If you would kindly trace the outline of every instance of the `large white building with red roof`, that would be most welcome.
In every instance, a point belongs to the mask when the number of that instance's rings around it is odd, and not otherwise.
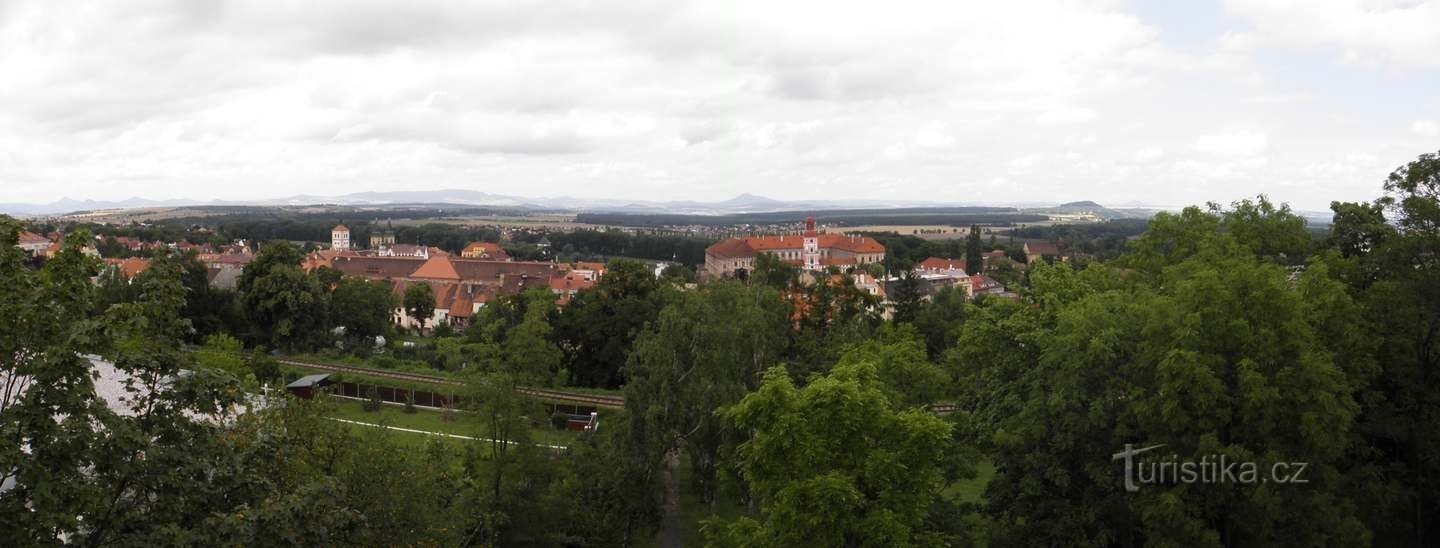
[[[713,279],[736,276],[741,271],[747,272],[753,269],[754,258],[762,253],[772,253],[782,260],[809,270],[821,270],[830,266],[845,268],[862,264],[882,262],[885,257],[885,248],[877,241],[869,237],[827,233],[816,231],[814,218],[807,218],[804,231],[800,233],[727,239],[712,245],[706,251],[705,275]]]

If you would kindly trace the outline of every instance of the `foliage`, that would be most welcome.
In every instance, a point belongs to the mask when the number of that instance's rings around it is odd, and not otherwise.
[[[578,292],[563,310],[554,314],[552,318],[555,339],[564,353],[565,369],[570,372],[572,384],[579,386],[617,388],[623,384],[622,368],[626,362],[632,341],[642,328],[657,317],[664,301],[664,289],[643,263],[626,260],[613,260],[607,266],[606,273],[592,288]]]
[[[407,315],[417,322],[419,328],[422,332],[434,315],[435,307],[435,298],[432,288],[427,283],[414,283],[407,286],[404,292],[402,304]]]
[[[743,476],[749,483],[762,515],[759,519],[744,517],[730,523],[710,522],[706,530],[708,541],[721,546],[859,546],[909,546],[930,545],[924,522],[935,493],[945,481],[942,463],[951,445],[949,429],[944,422],[923,410],[897,411],[889,401],[873,364],[840,364],[829,374],[814,380],[803,388],[796,388],[783,367],[767,371],[762,387],[723,415],[751,438],[739,448]]]

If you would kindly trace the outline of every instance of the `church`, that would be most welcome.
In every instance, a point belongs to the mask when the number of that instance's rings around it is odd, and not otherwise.
[[[753,269],[754,258],[761,253],[772,253],[782,260],[798,266],[807,271],[820,271],[832,265],[844,269],[862,264],[882,262],[885,257],[885,249],[879,242],[869,237],[817,232],[814,217],[806,218],[804,231],[800,233],[727,239],[712,245],[706,249],[704,274],[710,279],[741,276]]]

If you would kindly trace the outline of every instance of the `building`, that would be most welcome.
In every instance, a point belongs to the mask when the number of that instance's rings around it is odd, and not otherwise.
[[[369,242],[369,248],[376,249],[395,245],[395,235],[393,231],[387,230],[375,232],[371,234]]]
[[[346,251],[351,249],[351,231],[341,223],[332,229],[331,249],[337,251]]]
[[[541,262],[480,260],[452,257],[446,254],[431,253],[427,258],[408,256],[385,257],[348,252],[313,253],[306,261],[307,268],[326,266],[339,270],[342,274],[389,283],[396,297],[402,297],[410,285],[421,283],[429,285],[436,299],[434,316],[424,322],[429,326],[445,323],[460,326],[468,325],[470,318],[491,299],[499,295],[515,295],[527,289],[551,289],[551,281],[560,271],[556,264]],[[394,312],[397,323],[408,327],[418,325],[418,319],[408,317],[402,307]]]
[[[928,297],[932,296],[944,287],[954,287],[960,290],[968,297],[973,297],[972,282],[972,276],[968,274],[964,267],[965,259],[937,258],[932,257],[924,260],[917,264],[914,272],[921,281],[922,289],[922,294]]]
[[[232,290],[236,288],[245,267],[255,258],[252,254],[227,253],[223,254],[202,254],[197,256],[198,260],[207,267],[207,282],[212,288]]]
[[[772,253],[783,261],[796,265],[807,271],[818,271],[830,266],[845,268],[862,264],[882,262],[885,256],[885,249],[880,243],[870,237],[826,233],[817,231],[813,217],[806,219],[804,231],[796,234],[733,238],[716,243],[706,249],[706,262],[703,274],[711,279],[748,275],[753,268],[754,258],[761,253]]]
[[[43,236],[27,231],[21,231],[16,244],[24,251],[32,255],[43,255],[49,250],[54,242]]]
[[[510,260],[509,256],[497,243],[489,242],[472,242],[465,247],[460,253],[460,257],[474,259],[501,260]]]
[[[961,277],[967,276],[965,260],[961,259],[930,257],[917,264],[915,269],[917,273],[924,274],[943,274]]]
[[[1023,244],[1023,250],[1026,257],[1027,264],[1032,264],[1036,261],[1046,257],[1050,257],[1062,261],[1068,260],[1068,256],[1060,249],[1058,245],[1052,242],[1027,242]]]
[[[394,244],[380,247],[376,253],[377,256],[388,257],[411,257],[425,259],[429,259],[431,255],[431,248],[425,246],[406,244]]]

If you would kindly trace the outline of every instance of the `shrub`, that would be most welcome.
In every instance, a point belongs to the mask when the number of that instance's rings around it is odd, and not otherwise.
[[[367,399],[363,402],[362,407],[364,411],[371,412],[377,411],[382,407],[382,402],[378,388],[374,386],[370,386],[367,391]]]
[[[551,415],[550,419],[552,427],[556,430],[564,430],[567,428],[569,417],[568,415],[557,411]]]
[[[414,390],[410,390],[406,392],[406,397],[405,402],[404,411],[409,414],[413,414],[417,412],[414,402]]]

